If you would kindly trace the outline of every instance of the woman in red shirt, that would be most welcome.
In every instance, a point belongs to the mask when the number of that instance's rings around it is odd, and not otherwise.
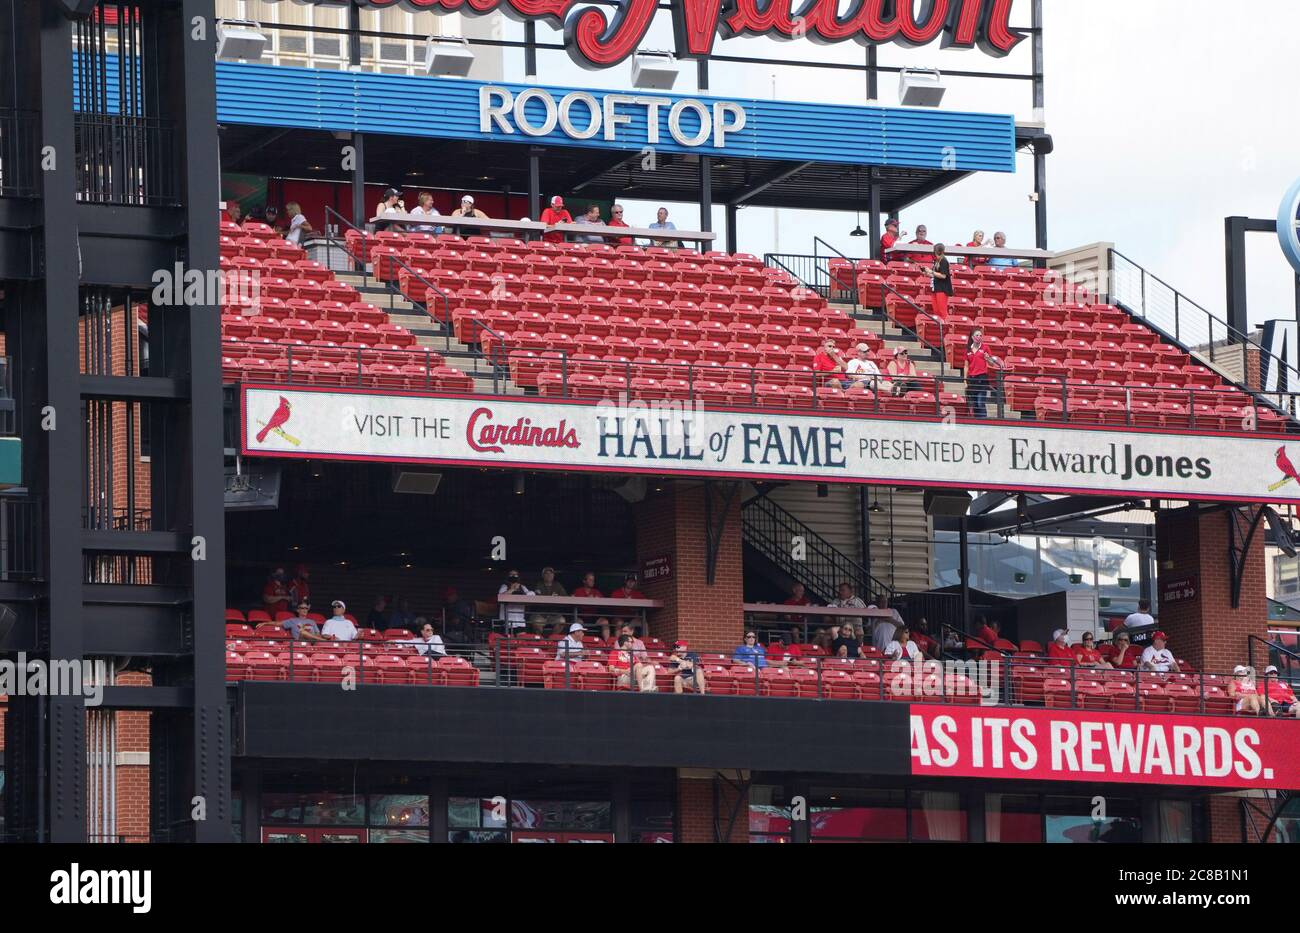
[[[976,328],[971,334],[966,352],[966,392],[968,405],[973,416],[982,419],[987,417],[985,399],[990,389],[989,366],[1002,367],[1002,360],[988,352],[984,345],[982,328]]]
[[[1096,647],[1094,635],[1090,632],[1086,632],[1082,637],[1081,643],[1073,647],[1076,662],[1080,667],[1104,668],[1109,669],[1112,665],[1101,658],[1100,654]]]

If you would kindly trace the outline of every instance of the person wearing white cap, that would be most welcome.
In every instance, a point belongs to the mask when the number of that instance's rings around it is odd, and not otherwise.
[[[1265,698],[1257,692],[1253,670],[1245,665],[1236,665],[1233,670],[1233,678],[1228,685],[1227,692],[1235,701],[1235,713],[1259,714],[1265,705]]]
[[[336,600],[331,603],[332,615],[325,623],[321,630],[321,634],[326,638],[334,641],[347,642],[356,639],[358,631],[354,623],[346,617],[346,604],[340,600]]]
[[[555,660],[571,663],[582,658],[583,642],[582,635],[585,629],[581,622],[574,622],[569,627],[568,634],[557,643],[557,652]]]
[[[540,222],[549,226],[563,223],[572,224],[574,220],[566,208],[562,197],[558,195],[552,197],[549,206],[541,212]],[[564,238],[563,232],[556,230],[550,230],[543,235],[543,240],[551,242],[563,242]]]
[[[476,208],[474,198],[466,193],[461,200],[460,206],[452,212],[452,217],[468,217],[482,219],[490,219],[486,213]],[[457,232],[466,237],[477,235],[480,231],[476,228],[461,227]]]
[[[1068,631],[1064,629],[1058,629],[1053,632],[1053,640],[1047,647],[1047,654],[1049,658],[1057,660],[1067,660],[1073,662],[1075,658],[1075,653],[1068,640]]]
[[[1259,692],[1265,701],[1264,708],[1268,715],[1273,716],[1279,715],[1300,717],[1300,705],[1290,684],[1281,678],[1277,666],[1270,665],[1265,668],[1264,688]]]
[[[856,346],[857,356],[848,361],[845,370],[847,377],[844,384],[844,388],[856,386],[880,393],[888,394],[892,392],[892,382],[882,377],[881,371],[870,355],[870,346],[866,343],[858,343]]]

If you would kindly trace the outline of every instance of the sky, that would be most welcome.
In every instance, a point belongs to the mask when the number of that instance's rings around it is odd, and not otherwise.
[[[1274,219],[1287,188],[1300,176],[1300,82],[1296,80],[1295,37],[1300,35],[1300,4],[1269,0],[1226,6],[1218,0],[1044,0],[1045,107],[1042,116],[1056,146],[1048,161],[1049,247],[1058,251],[1104,240],[1214,314],[1225,314],[1224,218],[1233,214]],[[968,179],[903,212],[904,229],[927,223],[931,240],[965,241],[974,229],[1007,231],[1009,245],[1033,246],[1032,158],[1020,156],[1015,174],[988,174]],[[708,94],[721,95],[864,104],[865,85],[840,73],[778,66],[714,64]],[[816,234],[852,255],[861,252],[860,242],[847,237],[855,222],[851,213],[782,210],[778,224],[771,209],[747,208],[741,214],[740,251],[809,252]],[[1271,318],[1295,319],[1294,278],[1273,235],[1255,234],[1248,239],[1249,322],[1254,325]],[[949,77],[944,108],[1012,113],[1022,120],[1034,119],[1029,82]],[[968,51],[881,46],[880,64],[974,71],[1030,71],[1028,39],[1003,60]],[[749,38],[716,43],[722,54],[862,62],[863,47]],[[538,82],[626,88],[630,85],[630,63],[602,72],[583,71],[559,51],[540,55]],[[670,19],[661,12],[643,46],[671,49]],[[879,104],[897,104],[897,77],[881,75]],[[699,223],[695,207],[672,206],[680,227]],[[508,52],[506,80],[523,80],[520,54]],[[1029,25],[1029,0],[1016,0],[1011,24]],[[684,68],[674,92],[695,92],[694,68]],[[559,42],[558,34],[542,28],[538,39]],[[628,202],[630,215],[656,207]],[[724,229],[721,209],[715,212],[714,230]],[[507,22],[505,33],[513,39],[520,26]]]

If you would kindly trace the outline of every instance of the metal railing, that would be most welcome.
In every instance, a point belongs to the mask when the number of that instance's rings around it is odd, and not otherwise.
[[[174,206],[179,204],[177,155],[174,137],[176,127],[170,122],[154,118],[100,113],[75,113],[74,118],[76,154],[77,200],[90,203],[140,206]]]
[[[870,571],[837,549],[813,529],[766,496],[751,497],[742,506],[742,539],[793,579],[804,584],[815,595],[828,600],[834,598],[841,582],[850,581],[858,594],[893,594],[893,588],[871,575]],[[802,560],[794,560],[790,543],[797,539],[803,541]]]
[[[44,522],[43,499],[24,496],[0,495],[0,581],[25,581],[46,579],[43,536]]]
[[[0,197],[14,197],[29,198],[38,196],[37,112],[7,107],[0,107]]]
[[[1300,679],[1300,653],[1274,641],[1253,634],[1248,636],[1248,662],[1255,671],[1261,671],[1269,665],[1277,666],[1280,678],[1289,683],[1293,683]]]

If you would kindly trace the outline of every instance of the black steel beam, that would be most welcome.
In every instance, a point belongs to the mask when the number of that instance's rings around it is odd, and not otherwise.
[[[640,153],[623,151],[611,153],[604,153],[578,166],[571,176],[576,182],[568,187],[570,191],[576,192],[590,185],[597,183],[606,173],[617,169],[633,158],[638,158]]]
[[[189,398],[190,388],[186,381],[172,377],[140,376],[93,376],[81,375],[80,380],[80,390],[83,398],[95,398],[127,401],[184,400]]]
[[[968,518],[968,532],[977,533],[997,532],[1046,521],[1085,516],[1091,512],[1126,505],[1134,500],[1123,498],[1114,498],[1083,496],[1068,496],[1027,506],[1024,518],[1013,508]]]
[[[729,204],[736,205],[744,204],[775,185],[792,177],[816,163],[812,161],[804,161],[772,170],[756,179],[749,185],[728,195],[725,199]]]
[[[181,532],[114,530],[86,530],[82,537],[81,548],[86,551],[122,554],[160,555],[165,554],[189,554],[191,548],[190,537]],[[223,491],[224,486],[219,486],[219,491]]]
[[[193,705],[193,690],[185,687],[169,686],[136,687],[122,686],[104,686],[102,702],[98,707],[105,709],[128,710],[184,709]]]

